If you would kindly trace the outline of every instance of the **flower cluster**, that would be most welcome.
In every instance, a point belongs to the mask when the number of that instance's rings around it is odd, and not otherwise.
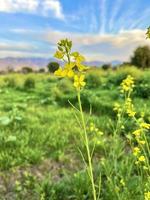
[[[150,192],[148,191],[149,192],[145,192],[144,196],[144,200],[150,200]]]
[[[129,117],[134,117],[136,113],[134,110],[134,107],[132,103],[132,100],[129,96],[126,100],[125,104],[126,112],[127,113]]]
[[[130,75],[128,75],[127,78],[122,81],[121,86],[121,92],[123,93],[127,92],[131,92],[134,86],[134,78]]]
[[[143,122],[142,121],[139,125],[139,129],[135,130],[133,133],[134,136],[137,144],[139,145],[133,148],[133,155],[136,156],[137,159],[136,164],[138,164],[142,162],[145,162],[146,160],[145,156],[141,154],[143,149],[143,145],[146,143],[144,135],[144,131],[148,130],[149,128],[150,130],[150,124]]]
[[[149,38],[150,40],[150,27],[148,27],[146,34],[147,38],[146,36],[147,40]]]
[[[85,78],[83,72],[89,68],[82,63],[86,60],[85,59],[82,55],[77,52],[71,52],[72,44],[72,42],[66,39],[65,40],[61,40],[58,44],[58,49],[55,54],[54,57],[61,60],[65,62],[64,66],[59,68],[59,69],[54,72],[55,75],[60,77],[64,77],[73,78],[74,80],[74,87],[78,90],[79,90],[86,85]]]
[[[93,145],[97,144],[95,145],[101,145],[102,141],[102,138],[100,137],[102,137],[104,133],[103,133],[92,121],[89,126],[88,125],[87,129],[91,137],[90,139],[90,143],[95,144]]]

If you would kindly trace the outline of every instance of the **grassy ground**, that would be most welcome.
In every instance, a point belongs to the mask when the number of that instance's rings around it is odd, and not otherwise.
[[[85,150],[83,145],[80,141],[80,134],[81,130],[77,123],[76,119],[68,101],[77,106],[77,101],[76,94],[70,80],[58,79],[48,74],[30,74],[28,75],[14,74],[0,76],[0,200],[19,200],[27,199],[34,200],[65,200],[69,199],[80,200],[93,199],[90,195],[90,188],[87,177],[78,148]],[[101,172],[102,183],[101,196],[101,200],[124,200],[128,199],[133,200],[144,200],[144,193],[149,186],[148,175],[144,178],[138,174],[133,162],[134,160],[127,138],[134,128],[134,126],[131,120],[125,120],[125,126],[115,140],[112,135],[114,127],[116,123],[116,115],[113,108],[115,102],[123,102],[123,97],[119,91],[120,84],[127,74],[131,74],[135,77],[136,85],[133,94],[133,99],[138,117],[143,111],[146,122],[150,123],[150,71],[141,71],[135,68],[127,67],[114,71],[109,71],[95,70],[88,73],[87,78],[87,84],[85,89],[82,93],[81,99],[88,124],[94,123],[98,130],[104,134],[96,134],[92,135],[89,130],[90,145],[96,144],[94,156],[95,170],[95,178]],[[117,165],[112,164],[112,150],[116,154]],[[92,109],[92,115],[89,114]]]

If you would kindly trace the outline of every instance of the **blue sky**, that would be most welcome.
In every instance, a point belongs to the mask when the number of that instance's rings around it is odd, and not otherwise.
[[[145,40],[145,32],[147,27],[150,26],[150,0],[71,0],[0,0],[0,57],[42,57],[51,58],[56,48],[56,44],[59,39],[68,37],[73,41],[75,50],[81,51],[87,58],[87,60],[102,60],[108,62],[115,60],[119,60],[123,61],[128,60],[134,50],[137,46],[146,44],[150,45],[149,41]]]

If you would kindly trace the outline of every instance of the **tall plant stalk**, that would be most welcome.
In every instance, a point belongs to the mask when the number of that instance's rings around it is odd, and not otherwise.
[[[91,155],[89,145],[89,141],[87,133],[86,128],[85,120],[82,107],[81,100],[80,90],[78,90],[77,94],[79,107],[81,118],[82,127],[84,132],[84,137],[87,156],[88,161],[87,172],[89,176],[92,187],[93,200],[96,200],[97,199],[96,195],[96,191],[94,181],[93,168]]]

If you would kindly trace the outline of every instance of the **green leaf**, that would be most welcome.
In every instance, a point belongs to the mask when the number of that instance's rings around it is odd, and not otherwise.
[[[11,135],[7,138],[6,142],[15,142],[17,140],[16,136],[13,136]]]
[[[11,119],[9,117],[5,116],[3,117],[1,117],[0,120],[0,124],[6,126],[10,124],[11,123]]]

